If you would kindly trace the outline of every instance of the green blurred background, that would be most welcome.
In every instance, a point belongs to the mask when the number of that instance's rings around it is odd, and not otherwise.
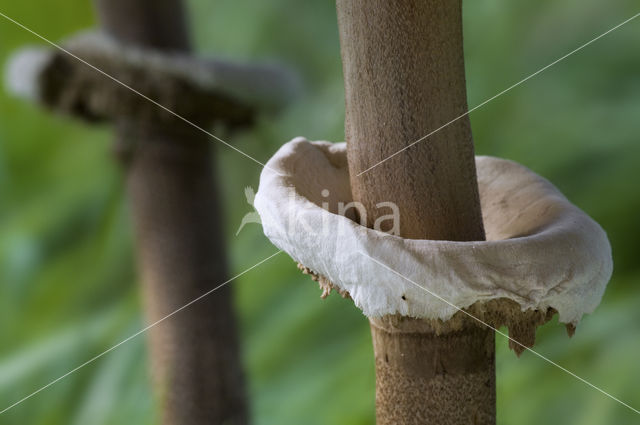
[[[120,170],[110,158],[110,129],[84,126],[8,96],[4,90],[0,92],[0,410],[132,334],[143,326],[132,248],[131,229]],[[640,266],[638,262],[640,137],[640,18],[472,114],[477,153],[513,158],[548,178],[606,229],[613,245],[615,273],[599,309],[585,318],[571,341],[556,320],[539,330],[536,350],[635,407],[640,407]],[[374,370],[368,323],[351,302],[334,295],[323,301],[315,284],[299,273],[291,260],[282,254],[233,282],[256,424],[372,424],[374,420]],[[312,139],[342,140],[344,107],[339,44],[333,0],[190,0],[189,5],[195,43],[200,54],[239,59],[277,59],[298,70],[304,81],[304,92],[291,107],[275,119],[264,117],[253,131],[226,136],[239,148],[264,161],[283,143],[300,134]],[[473,106],[640,11],[637,0],[552,0],[524,1],[478,0],[465,2],[465,30],[469,105]],[[157,417],[148,377],[144,335],[128,343],[0,416],[0,424],[153,424]],[[519,359],[507,349],[506,339],[497,336],[498,416],[499,424],[638,424],[640,416],[528,352]],[[243,214],[251,210],[242,192],[245,186],[257,187],[260,168],[220,144],[217,149],[232,270],[239,273],[275,251],[258,226],[250,225],[234,237]],[[54,41],[94,24],[91,3],[86,0],[0,1],[1,11]],[[0,64],[18,47],[40,42],[32,35],[0,17]]]

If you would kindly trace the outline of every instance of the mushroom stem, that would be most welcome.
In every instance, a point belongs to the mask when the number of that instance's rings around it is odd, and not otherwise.
[[[178,120],[141,120],[134,117],[119,117],[117,121],[118,152],[127,172],[127,187],[136,232],[138,259],[141,270],[148,321],[152,323],[190,302],[227,279],[226,257],[224,248],[211,144],[206,136]],[[162,413],[162,423],[168,425],[193,424],[244,424],[249,421],[230,288],[225,286],[151,330],[151,360]],[[188,50],[189,46],[182,4],[180,0],[97,0],[96,5],[101,23],[110,34],[123,43],[165,50]]]
[[[394,154],[465,113],[467,108],[463,52],[461,0],[337,0],[337,4],[346,98],[346,135],[351,186],[354,200],[363,204],[367,213],[367,224],[370,228],[387,210],[378,207],[381,202],[393,202],[399,207],[400,235],[405,238],[465,241],[484,240],[470,122],[466,115],[398,154]],[[378,424],[420,424],[495,423],[495,383],[494,336],[491,331],[467,322],[460,331],[438,335],[420,320],[407,318],[397,329],[379,325],[392,320],[388,317],[371,321],[376,361],[376,399]]]
[[[371,320],[371,326],[376,368],[376,411],[378,424],[422,425],[427,424],[449,425],[460,424],[495,424],[495,344],[493,331],[469,324],[461,330],[438,334],[423,320],[403,318],[399,322],[391,317]]]

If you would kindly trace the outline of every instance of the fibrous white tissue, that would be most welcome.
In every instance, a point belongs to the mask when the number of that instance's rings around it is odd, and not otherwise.
[[[600,302],[613,268],[610,245],[604,230],[586,214],[567,200],[550,182],[523,166],[508,160],[484,156],[476,157],[479,191],[487,241],[460,242],[406,239],[371,229],[337,213],[337,204],[352,202],[345,143],[310,142],[303,138],[296,138],[280,148],[263,169],[255,202],[266,237],[294,259],[349,293],[355,304],[369,317],[397,314],[418,318],[447,320],[461,308],[492,299],[506,298],[517,302],[522,310],[555,308],[562,323],[577,324],[583,314],[592,312]]]

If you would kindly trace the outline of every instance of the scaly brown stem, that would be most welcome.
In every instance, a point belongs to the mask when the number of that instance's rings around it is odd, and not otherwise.
[[[406,238],[462,241],[484,240],[470,123],[466,116],[370,170],[366,170],[467,111],[460,0],[338,0],[337,4],[346,97],[346,139],[353,197],[366,207],[369,228],[378,217],[390,212],[375,206],[381,202],[394,202],[400,210],[400,235]],[[436,335],[427,322],[418,319],[385,317],[371,321],[377,373],[376,395],[377,419],[379,425],[438,424],[495,424],[495,369],[493,332],[468,322],[460,331]]]
[[[127,187],[136,232],[138,259],[142,276],[148,321],[152,323],[216,287],[228,278],[211,143],[206,136],[181,121],[141,120],[122,118],[117,121],[118,149],[127,172]],[[210,296],[202,299],[151,330],[151,355],[156,386],[162,411],[162,423],[166,425],[245,424],[249,421],[230,287],[223,287]],[[97,0],[96,5],[102,25],[109,34],[126,44],[171,51],[189,51],[189,44],[182,4],[179,0]]]

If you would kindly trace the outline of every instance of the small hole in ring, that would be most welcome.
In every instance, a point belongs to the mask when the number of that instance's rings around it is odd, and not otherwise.
[[[405,295],[402,295],[401,298],[406,301],[406,299]]]

